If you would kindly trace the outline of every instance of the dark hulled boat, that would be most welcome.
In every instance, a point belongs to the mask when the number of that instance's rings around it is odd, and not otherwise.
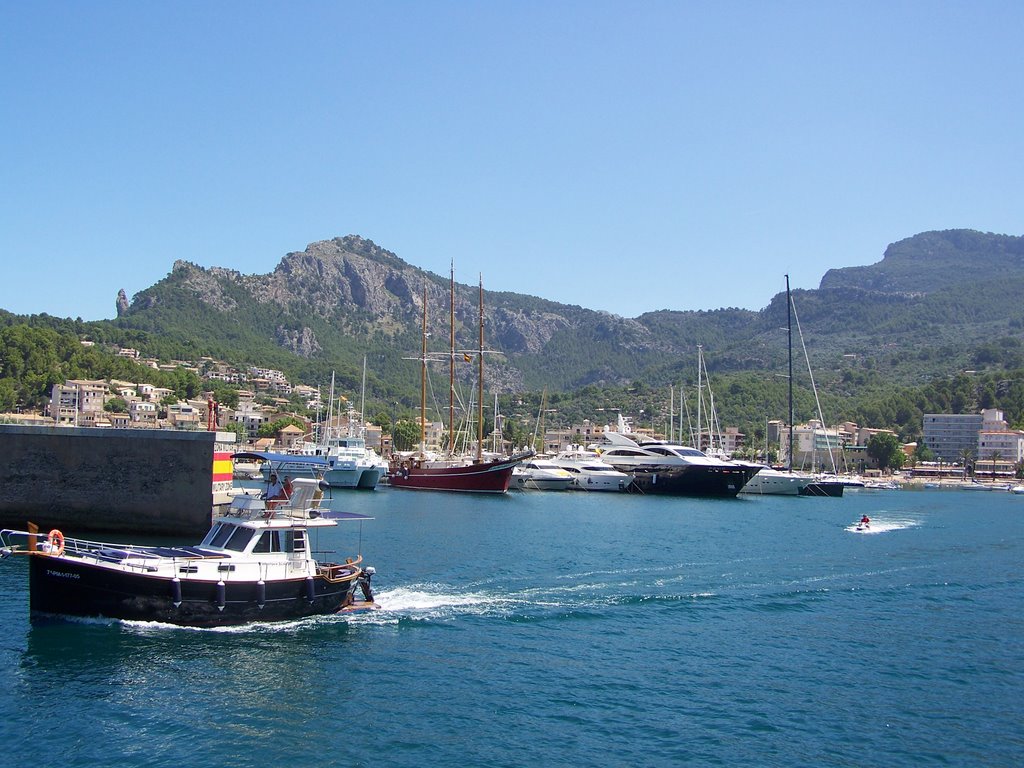
[[[632,473],[632,481],[626,490],[633,493],[712,497],[735,497],[758,470],[744,465],[716,467],[699,466],[672,468],[637,468]]]
[[[760,466],[723,460],[708,456],[695,448],[659,441],[636,442],[623,432],[606,431],[603,436],[607,444],[600,449],[601,460],[618,470],[631,475],[631,483],[627,488],[630,492],[673,495],[734,497],[759,470]],[[620,417],[620,429],[624,428],[624,421]]]
[[[211,529],[199,545],[186,547],[133,546],[66,538],[56,529],[44,537],[32,531],[1,531],[2,555],[25,554],[29,556],[30,609],[40,613],[161,622],[203,627],[286,620],[376,607],[370,584],[374,569],[361,567],[361,556],[338,563],[314,561],[310,532],[337,525],[338,518],[369,519],[363,516],[319,510],[317,481],[296,478],[293,498],[277,507],[251,496],[238,499],[228,514],[214,520]]]

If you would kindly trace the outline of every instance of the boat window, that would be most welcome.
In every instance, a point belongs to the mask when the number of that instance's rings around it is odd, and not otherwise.
[[[259,540],[253,549],[253,553],[260,553],[281,552],[281,543],[278,531],[267,530],[263,532]]]
[[[306,547],[305,533],[303,530],[285,531],[285,550],[288,552],[306,552]]]
[[[224,546],[225,549],[229,549],[235,551],[243,551],[252,537],[252,530],[241,527],[236,527],[230,538]]]
[[[216,547],[222,547],[236,527],[232,525],[221,525],[220,528],[212,538],[210,544]]]
[[[220,529],[222,527],[221,524],[217,523],[210,530],[202,542],[201,541],[201,546],[210,544],[212,540]]]

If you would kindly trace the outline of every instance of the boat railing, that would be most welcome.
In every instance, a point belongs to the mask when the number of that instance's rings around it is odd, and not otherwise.
[[[263,494],[255,494],[244,493],[235,495],[225,516],[246,519],[262,518],[267,519],[285,517],[296,519],[311,519],[319,516],[323,492],[318,482],[314,481],[303,482],[301,478],[294,482],[291,497],[280,499],[266,499]]]
[[[0,531],[0,556],[19,554],[46,556],[60,556],[104,562],[114,562],[146,572],[158,570],[152,563],[170,561],[174,563],[207,559],[219,559],[222,555],[202,551],[192,547],[159,547],[95,541],[64,536],[55,530],[50,533],[4,529]]]
[[[360,565],[362,561],[362,556],[360,555],[354,558],[348,558],[344,564],[330,563],[319,563],[317,567],[317,574],[331,582],[336,582],[346,580],[358,575],[361,571]]]

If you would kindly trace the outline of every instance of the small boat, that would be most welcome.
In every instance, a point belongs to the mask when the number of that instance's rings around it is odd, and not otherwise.
[[[316,455],[245,451],[232,454],[232,459],[236,461],[257,463],[259,467],[259,476],[265,482],[269,482],[270,475],[276,475],[280,477],[302,478],[320,480],[328,467],[328,463],[325,457]]]
[[[549,459],[533,458],[524,461],[514,468],[512,476],[512,487],[522,490],[566,490],[570,485],[573,479],[572,474]]]
[[[742,488],[740,493],[748,495],[785,495],[789,496],[812,495],[817,494],[805,494],[805,489],[815,481],[815,477],[796,472],[780,470],[769,467],[762,467]]]
[[[1009,492],[1017,495],[1024,494],[1024,484],[1017,484],[1009,487]]]
[[[864,487],[870,490],[902,490],[902,485],[894,480],[878,481],[866,481]]]
[[[557,455],[551,462],[570,473],[572,477],[569,489],[585,491],[625,491],[631,481],[630,476],[615,469],[610,465],[600,460],[597,453],[575,445]]]
[[[333,489],[347,489],[374,490],[387,471],[388,465],[375,450],[366,444],[366,429],[362,417],[363,406],[357,422],[355,409],[350,405],[347,410],[347,434],[342,434],[340,425],[335,424],[334,394],[335,380],[332,372],[327,420],[319,441],[305,444],[302,450],[303,455],[322,457],[326,460],[326,466],[322,468],[322,480]],[[363,391],[365,394],[366,361],[364,356],[363,367]]]
[[[842,481],[817,478],[800,489],[800,496],[830,497],[835,498],[842,497],[846,486]]]
[[[322,478],[332,489],[349,489],[372,490],[376,488],[387,466],[376,452],[365,445],[365,438],[359,436],[351,435],[330,438],[328,444],[327,465]]]
[[[372,518],[319,508],[322,491],[317,480],[296,478],[291,499],[277,504],[251,495],[236,496],[227,514],[216,518],[204,539],[196,546],[141,546],[98,542],[66,537],[57,529],[48,532],[0,530],[0,556],[28,555],[30,610],[36,613],[160,622],[185,626],[210,627],[298,619],[314,615],[341,613],[377,608],[371,588],[372,567],[363,567],[359,554],[339,562],[317,562],[312,555],[317,548],[310,535],[338,524],[338,519],[367,520]]]
[[[262,475],[258,462],[252,461],[234,460],[232,466],[232,475],[234,479],[253,480],[261,479]]]

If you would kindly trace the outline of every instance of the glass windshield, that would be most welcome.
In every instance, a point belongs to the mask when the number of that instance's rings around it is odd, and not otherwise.
[[[222,525],[218,531],[215,534],[210,542],[212,546],[218,547],[222,547],[234,530],[236,530],[235,526],[229,525]]]
[[[235,551],[243,551],[252,537],[252,532],[248,529],[240,527],[236,527],[229,539],[223,547]]]

